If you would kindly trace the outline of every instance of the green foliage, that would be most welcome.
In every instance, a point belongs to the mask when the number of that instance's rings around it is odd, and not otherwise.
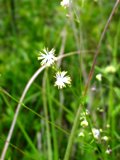
[[[82,127],[79,120],[79,126],[75,134],[75,138],[70,157],[71,160],[96,160],[100,159],[109,160],[120,160],[120,101],[120,71],[119,73],[120,67],[119,61],[120,57],[120,47],[119,43],[120,35],[120,19],[119,15],[120,11],[120,7],[117,9],[107,32],[101,46],[99,55],[87,97],[83,98],[83,92],[93,60],[95,50],[106,22],[114,5],[115,1],[113,0],[109,1],[97,0],[99,1],[80,0],[73,2],[73,6],[72,11],[73,19],[70,18],[69,9],[60,6],[60,1],[30,0],[22,0],[18,1],[12,0],[5,1],[0,0],[0,5],[0,88],[0,123],[0,153],[1,153],[15,112],[16,106],[25,86],[30,78],[40,66],[39,62],[37,60],[37,55],[44,47],[55,48],[56,52],[56,56],[58,56],[61,48],[64,47],[64,53],[81,50],[87,52],[82,52],[78,55],[72,55],[62,60],[61,67],[62,70],[67,70],[72,79],[72,83],[71,87],[67,87],[61,91],[54,87],[55,78],[52,70],[43,71],[35,81],[28,92],[22,105],[12,137],[9,148],[6,155],[6,159],[10,160],[14,159],[33,160],[43,159],[42,160],[63,160],[76,112],[80,104],[84,104],[84,108],[81,108],[81,113],[87,109],[89,110],[89,115],[86,117],[89,124],[86,128]],[[91,129],[93,128],[102,129],[99,140],[96,140],[92,134]],[[95,78],[98,73],[102,74],[102,81],[100,82]],[[107,142],[102,140],[102,136],[106,136],[110,139]],[[66,31],[66,40],[64,45],[62,46],[64,39],[64,31]],[[109,154],[105,153],[108,147],[113,151]],[[83,137],[79,136],[80,131],[84,131],[85,136]],[[115,69],[111,71],[109,67],[111,66]]]

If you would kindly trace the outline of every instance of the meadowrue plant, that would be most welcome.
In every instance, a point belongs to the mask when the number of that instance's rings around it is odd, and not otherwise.
[[[89,122],[90,114],[88,110],[87,109],[85,110],[82,112],[81,111],[80,118],[80,128],[78,134],[79,141],[80,139],[82,143],[82,140],[86,143],[96,144],[94,149],[96,150],[96,148],[97,150],[96,145],[100,144],[99,145],[104,148],[103,152],[106,154],[110,154],[111,152],[110,146],[109,148],[108,145],[109,147],[109,142],[110,138],[109,137],[106,128],[105,130],[98,127],[93,127],[95,126],[91,123],[90,125]]]
[[[57,86],[59,90],[60,89],[65,88],[67,84],[68,85],[71,85],[71,80],[70,76],[67,75],[67,71],[59,71],[61,70],[56,67],[58,66],[54,66],[54,68],[53,68],[56,72],[55,76],[54,76],[56,80],[54,86]],[[48,48],[46,48],[48,49],[44,48],[42,53],[41,51],[40,54],[38,56],[38,60],[41,60],[41,65],[47,65],[49,67],[53,65],[57,59],[57,57],[55,57],[55,49],[51,49],[49,52]]]
[[[80,127],[82,127],[79,132],[78,135],[79,140],[83,143],[87,144],[88,143],[92,144],[90,145],[94,144],[94,149],[95,151],[99,149],[97,147],[98,145],[102,147],[102,150],[103,154],[109,154],[107,155],[111,154],[112,151],[110,145],[109,140],[109,138],[104,131],[103,133],[103,130],[98,128],[93,128],[95,127],[91,128],[89,125],[89,123],[85,128],[83,124],[83,126]]]

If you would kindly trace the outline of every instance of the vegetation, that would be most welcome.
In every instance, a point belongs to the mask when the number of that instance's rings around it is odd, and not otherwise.
[[[10,0],[6,1],[2,0],[0,2],[1,13],[0,24],[0,100],[0,152],[1,160],[76,160],[120,160],[120,80],[120,66],[119,62],[120,56],[120,48],[119,44],[120,34],[120,0],[105,0],[92,0],[94,1],[85,0],[69,1],[65,0],[48,1],[42,0],[19,0],[21,1]],[[52,62],[44,61],[44,55],[47,59],[52,57]]]

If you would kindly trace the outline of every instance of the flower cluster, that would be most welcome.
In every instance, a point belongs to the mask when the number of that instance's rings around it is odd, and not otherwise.
[[[55,62],[57,59],[57,57],[55,57],[55,49],[51,49],[49,52],[49,50],[44,48],[42,53],[41,51],[40,54],[38,56],[38,60],[41,60],[41,65],[46,65],[48,67],[52,66]],[[66,76],[67,72],[65,71],[57,71],[56,75],[55,76],[56,80],[55,82],[55,86],[59,87],[58,88],[58,89],[62,89],[62,88],[66,87],[67,83],[69,86],[71,83],[71,79],[67,74]]]
[[[110,140],[110,136],[109,138],[106,131],[104,132],[101,128],[97,128],[93,126],[92,129],[88,122],[89,118],[88,116],[90,115],[89,111],[87,109],[85,110],[82,112],[81,111],[80,118],[80,129],[78,133],[78,137],[81,139],[86,140],[88,143],[91,139],[92,142],[95,141],[98,143],[103,143],[104,145],[105,150],[105,154],[110,154],[112,151],[109,145],[108,145]],[[106,128],[110,127],[108,123],[106,127]]]
[[[80,116],[80,121],[81,121],[80,125],[83,127],[87,127],[88,125],[87,117],[86,117],[89,113],[87,109],[86,111],[82,112]]]

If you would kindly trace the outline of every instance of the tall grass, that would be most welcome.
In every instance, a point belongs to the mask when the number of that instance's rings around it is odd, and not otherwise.
[[[68,160],[77,160],[81,159],[86,160],[90,159],[93,160],[103,159],[118,160],[120,157],[120,147],[119,143],[120,139],[119,130],[120,129],[119,122],[120,101],[119,80],[120,75],[118,71],[119,69],[119,44],[120,32],[119,7],[120,1],[112,2],[95,1],[91,2],[83,1],[78,0],[74,2],[66,9],[61,7],[56,0],[56,3],[39,0],[36,2],[16,2],[11,0],[11,3],[7,2],[0,2],[3,7],[7,6],[9,12],[4,14],[8,16],[8,20],[2,21],[2,23],[9,23],[14,34],[10,34],[9,40],[5,40],[5,35],[3,35],[3,42],[0,41],[3,45],[12,43],[13,45],[2,48],[1,53],[6,53],[0,56],[1,63],[0,70],[1,74],[0,81],[1,79],[0,94],[1,114],[0,140],[1,160],[8,159],[28,159],[57,160],[61,159]],[[55,79],[54,74],[54,66],[48,68],[46,64],[37,69],[35,54],[30,54],[36,49],[43,48],[44,45],[51,47],[55,46],[57,55],[56,65],[63,70],[67,70],[72,79],[71,87],[67,87],[61,91],[54,87],[54,83]],[[17,14],[22,16],[24,25],[17,22]],[[94,75],[101,74],[103,79],[96,79]],[[17,7],[18,3],[26,8],[22,8]],[[38,3],[45,11],[39,10]],[[22,37],[26,31],[30,34]],[[8,56],[11,50],[14,53]],[[17,50],[18,57],[14,56]],[[28,13],[26,9],[32,9]],[[40,22],[39,16],[43,17]],[[5,62],[6,57],[9,63]],[[17,33],[18,29],[22,33]],[[100,24],[95,26],[96,22]],[[3,25],[9,28],[7,24]],[[12,16],[10,23],[9,18]],[[99,22],[102,18],[103,22]],[[29,28],[32,32],[28,32]],[[16,103],[18,104],[15,110]],[[37,70],[33,75],[35,69]],[[20,93],[22,93],[20,99]],[[25,88],[23,87],[26,83]]]

